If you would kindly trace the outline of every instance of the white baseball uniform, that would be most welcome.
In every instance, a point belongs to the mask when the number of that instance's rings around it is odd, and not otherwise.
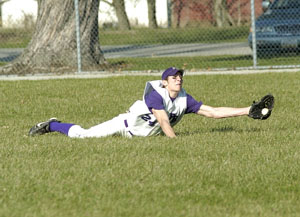
[[[151,81],[146,83],[146,86],[144,91],[143,100],[138,100],[130,107],[128,112],[120,115],[110,120],[100,124],[92,127],[88,129],[84,129],[78,125],[74,125],[69,129],[68,134],[69,137],[77,138],[98,137],[102,137],[117,134],[127,137],[138,136],[148,136],[161,134],[162,130],[158,122],[155,117],[151,112],[145,102],[145,98],[151,91],[155,90],[162,97],[163,101],[164,108],[166,112],[169,117],[171,126],[173,126],[179,122],[185,113],[187,106],[187,95],[184,89],[182,88],[177,97],[173,100],[170,99],[168,91],[163,87],[161,79],[156,81]]]

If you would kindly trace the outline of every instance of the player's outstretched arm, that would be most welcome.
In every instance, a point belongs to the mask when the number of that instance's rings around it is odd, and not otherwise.
[[[198,111],[197,114],[207,117],[212,118],[217,118],[215,119],[222,118],[235,117],[247,115],[249,114],[250,107],[239,108],[225,107],[214,107],[206,105],[202,105]]]
[[[172,138],[176,137],[175,133],[172,127],[171,127],[167,113],[166,114],[165,110],[160,110],[152,109],[153,115],[155,116],[161,127],[166,136]]]

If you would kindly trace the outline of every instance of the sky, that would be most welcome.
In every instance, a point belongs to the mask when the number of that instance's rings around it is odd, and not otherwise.
[[[21,19],[25,14],[32,14],[36,17],[37,9],[37,5],[36,1],[32,0],[11,0],[3,4],[2,11],[3,23],[5,27],[9,22],[16,22]],[[131,23],[136,23],[144,25],[148,25],[147,10],[147,0],[140,0],[138,4],[134,4],[132,0],[125,0],[127,14]],[[167,18],[167,0],[156,0],[157,7],[156,11],[157,21],[159,25],[166,24]],[[100,3],[100,7],[99,20],[108,22],[113,20],[116,21],[116,17],[109,6],[103,2]]]

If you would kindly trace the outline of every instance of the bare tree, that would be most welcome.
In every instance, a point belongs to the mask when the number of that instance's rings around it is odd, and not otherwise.
[[[232,0],[228,5],[228,10],[230,14],[234,17],[235,23],[238,27],[239,26],[244,22],[247,21],[247,17],[243,16],[242,15],[242,11],[246,9],[244,8],[250,7],[248,6],[249,2],[248,1],[238,0]]]
[[[0,0],[0,27],[4,26],[3,25],[2,12],[2,8],[3,4],[9,1],[10,0]]]
[[[114,8],[118,21],[120,31],[121,30],[129,30],[131,29],[129,21],[125,8],[125,4],[124,0],[114,0],[111,2],[110,2],[106,0],[101,0],[109,5]]]
[[[235,25],[235,24],[229,12],[228,11],[227,1],[225,0],[214,0],[214,16],[216,23],[217,27],[222,27],[230,25]]]
[[[51,72],[64,72],[77,69],[77,55],[75,19],[75,8],[73,0],[40,0],[40,6],[34,34],[28,46],[24,51],[19,58],[15,60],[12,64],[7,65],[0,70],[4,74],[15,74]],[[84,1],[79,1],[80,21],[81,46],[82,60],[82,69],[102,69],[108,65],[100,48],[98,28],[98,20],[99,0],[86,0]]]
[[[156,0],[147,0],[148,10],[148,17],[149,27],[152,28],[156,28],[158,27],[156,19]]]
[[[238,21],[237,19],[237,25],[240,26],[241,24],[241,4],[240,0],[238,0],[238,4],[237,9],[238,19],[237,17]]]
[[[40,5],[42,0],[34,0],[37,2],[37,6],[38,10],[37,8],[38,14],[39,12]]]
[[[172,0],[173,10],[174,15],[175,13],[176,19],[176,28],[179,28],[181,23],[183,9],[187,6],[188,2],[189,1],[181,0]]]

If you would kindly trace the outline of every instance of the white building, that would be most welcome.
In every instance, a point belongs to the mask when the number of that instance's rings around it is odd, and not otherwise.
[[[3,26],[8,27],[15,26],[20,24],[24,18],[24,14],[28,15],[32,15],[36,18],[37,10],[37,2],[33,0],[11,0],[3,4],[2,11]],[[125,6],[128,17],[131,25],[137,25],[146,26],[148,25],[147,8],[147,0],[125,0]],[[115,22],[118,21],[112,8],[105,3],[100,1],[100,5],[99,16],[100,25],[105,22]],[[167,26],[167,0],[156,0],[156,10],[157,22],[159,26]]]

